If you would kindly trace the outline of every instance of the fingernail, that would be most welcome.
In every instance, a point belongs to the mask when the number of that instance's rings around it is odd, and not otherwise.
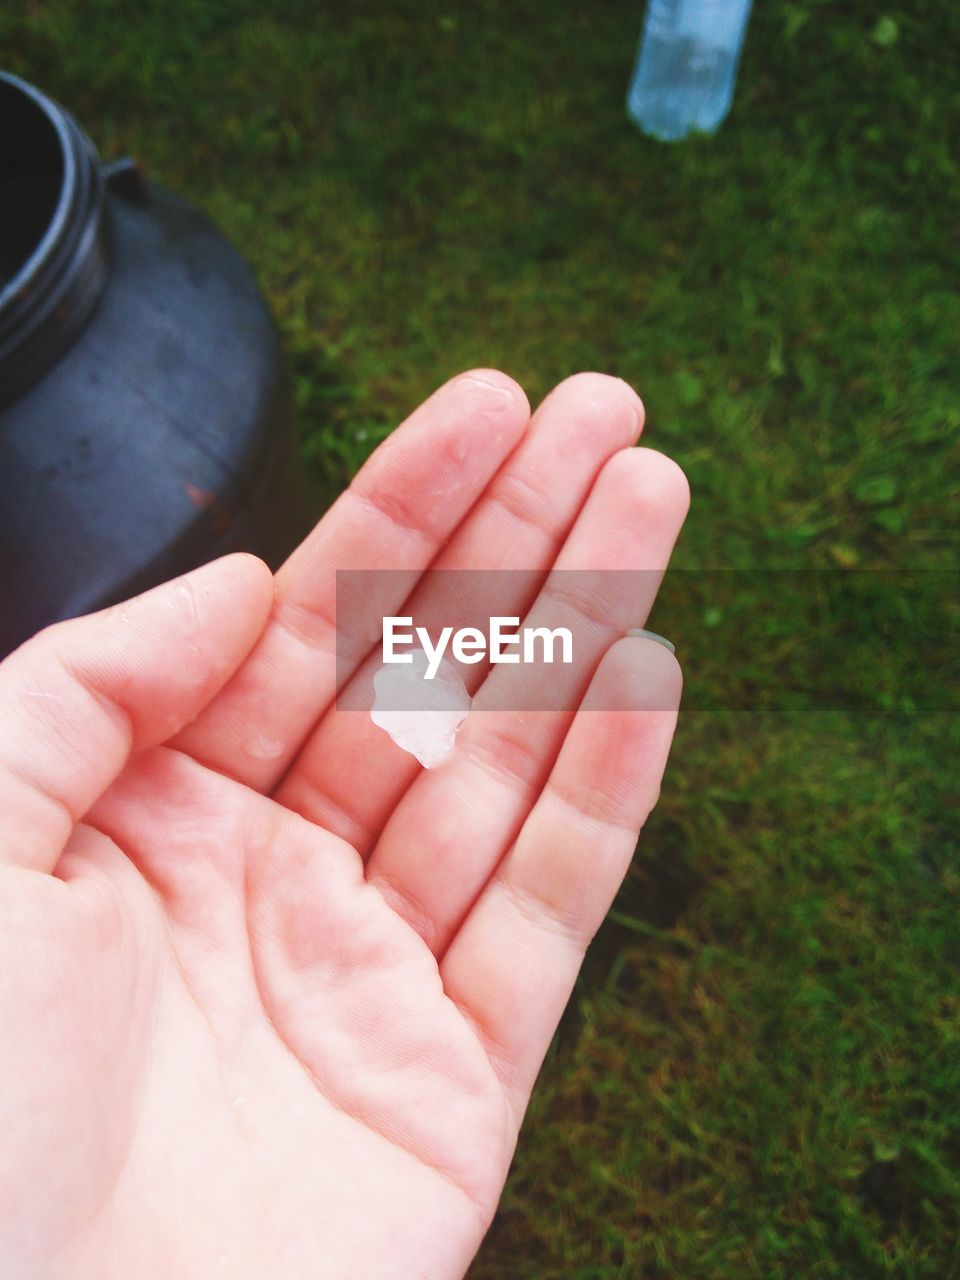
[[[644,629],[631,629],[626,633],[628,637],[637,637],[650,639],[659,643],[668,649],[672,654],[676,653],[675,645],[665,637],[652,631]]]
[[[504,405],[512,403],[515,397],[514,388],[510,385],[505,385],[477,375],[465,375],[460,379],[461,383],[482,387],[486,392],[493,391],[498,393]]]

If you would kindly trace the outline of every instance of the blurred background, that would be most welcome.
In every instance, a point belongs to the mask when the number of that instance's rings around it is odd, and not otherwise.
[[[956,771],[955,601],[943,595],[957,568],[960,294],[960,8],[952,1],[760,0],[750,23],[733,111],[716,136],[664,146],[628,123],[623,104],[644,6],[622,0],[538,1],[148,0],[8,0],[0,20],[0,61],[59,100],[88,129],[105,161],[128,152],[210,214],[252,264],[277,316],[293,369],[305,457],[321,500],[330,499],[379,441],[440,382],[469,365],[502,366],[536,403],[559,379],[581,368],[612,372],[633,383],[647,402],[646,443],[672,454],[689,473],[694,506],[653,624],[676,641],[687,672],[687,701],[661,800],[613,913],[598,937],[541,1077],[498,1217],[471,1273],[472,1280],[641,1277],[711,1280],[960,1276],[960,802]],[[876,581],[887,582],[882,643],[821,645],[807,661],[822,583]],[[838,670],[859,682],[856,698],[839,696]],[[851,608],[851,630],[873,625]]]

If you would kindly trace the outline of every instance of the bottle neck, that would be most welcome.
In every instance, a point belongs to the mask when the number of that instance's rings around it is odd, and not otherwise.
[[[0,266],[0,408],[5,407],[45,375],[84,328],[106,284],[107,258],[104,182],[95,148],[73,119],[54,102],[15,76],[0,73],[0,240],[5,247]]]

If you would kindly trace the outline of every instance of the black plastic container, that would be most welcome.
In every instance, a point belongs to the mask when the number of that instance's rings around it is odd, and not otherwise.
[[[174,194],[147,180],[131,160],[102,167],[91,142],[66,112],[24,81],[0,73],[0,656],[49,622],[104,606],[231,550],[251,550],[276,566],[308,530],[312,517],[296,447],[290,384],[274,323],[248,267],[207,218]]]

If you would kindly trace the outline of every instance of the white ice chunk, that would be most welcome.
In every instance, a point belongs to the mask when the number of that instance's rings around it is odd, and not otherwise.
[[[444,661],[432,680],[424,679],[429,663],[428,654],[420,647],[410,651],[413,661],[409,664],[384,664],[374,676],[374,703],[370,713],[373,723],[386,731],[398,747],[414,755],[424,767],[431,768],[443,762],[452,752],[457,731],[470,710],[471,699],[457,671]]]

